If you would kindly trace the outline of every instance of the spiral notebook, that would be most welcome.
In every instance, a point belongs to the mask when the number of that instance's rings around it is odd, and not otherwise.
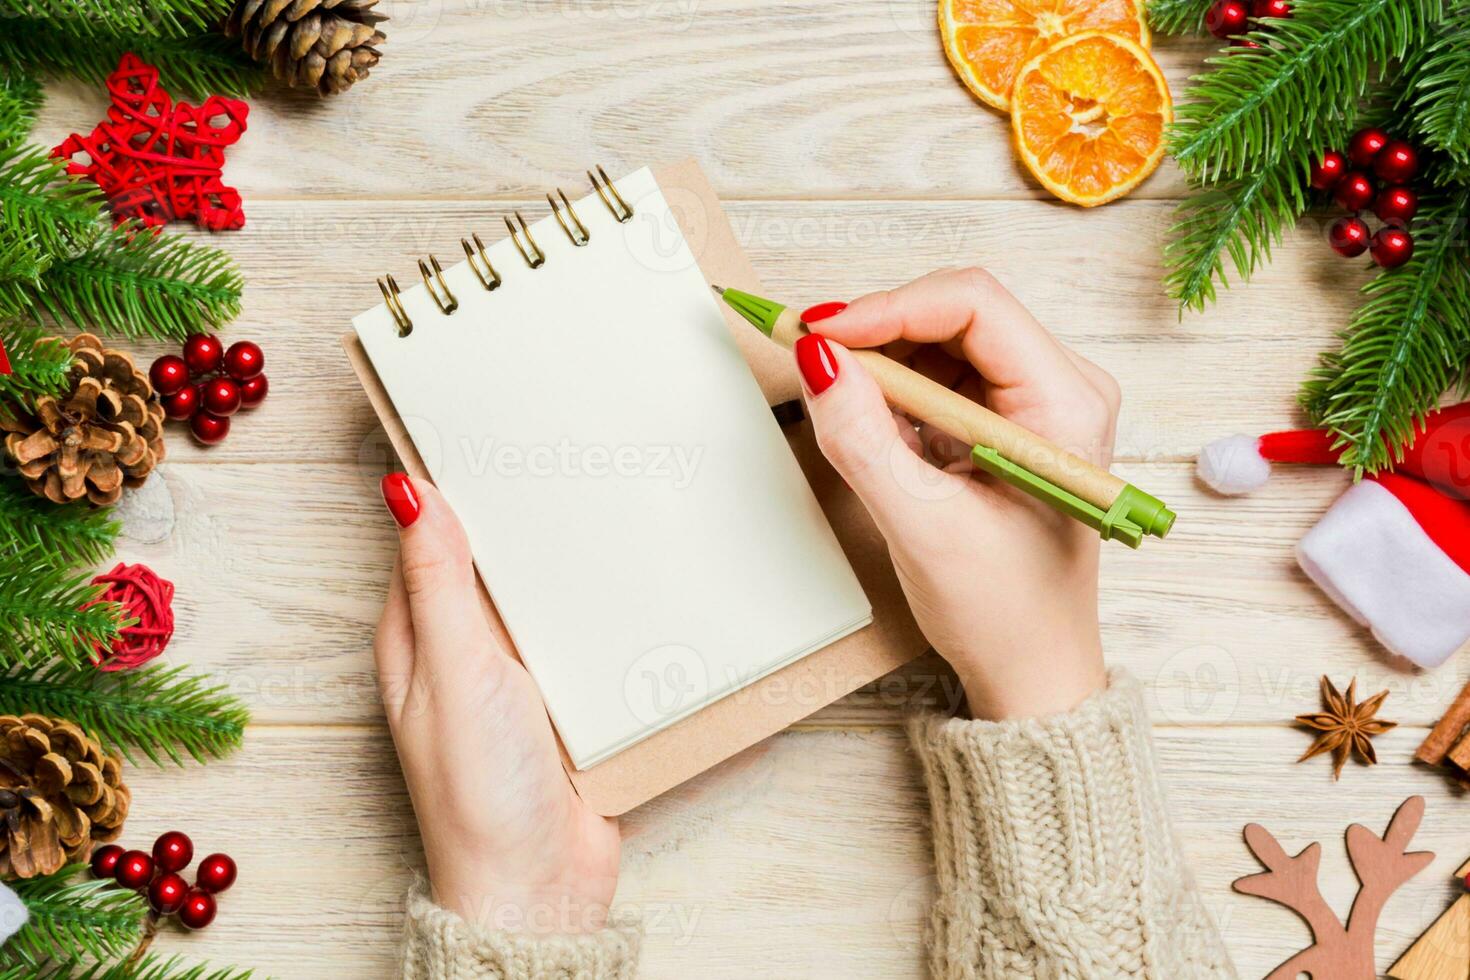
[[[577,200],[551,196],[552,212],[537,222],[506,219],[507,236],[492,244],[471,238],[463,260],[446,268],[430,257],[412,289],[383,278],[384,302],[354,319],[355,332],[433,479],[465,525],[476,566],[576,768],[586,769],[872,621],[870,604],[728,327],[653,173],[644,168],[612,182],[599,175],[595,189]]]

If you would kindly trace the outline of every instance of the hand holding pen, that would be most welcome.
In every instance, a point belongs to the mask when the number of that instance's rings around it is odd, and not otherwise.
[[[1120,397],[1118,385],[1108,373],[1058,342],[987,272],[970,269],[937,272],[895,289],[809,310],[801,317],[816,332],[796,340],[795,357],[805,384],[808,408],[822,450],[872,514],[885,539],[909,604],[930,644],[956,668],[976,717],[1034,716],[1069,709],[1106,684],[1097,617],[1098,532],[971,466],[969,447],[929,424],[915,425],[890,410],[878,385],[850,348],[881,348],[930,377],[1055,444],[1105,468],[1110,460]]]

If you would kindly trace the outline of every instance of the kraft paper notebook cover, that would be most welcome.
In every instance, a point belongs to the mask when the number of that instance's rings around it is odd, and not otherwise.
[[[558,211],[491,244],[468,240],[465,260],[442,269],[422,263],[422,284],[385,290],[384,302],[357,317],[343,343],[396,449],[413,475],[433,477],[465,523],[498,633],[520,654],[543,690],[573,782],[598,811],[615,815],[643,802],[899,665],[923,649],[871,522],[816,452],[807,423],[781,431],[763,406],[796,396],[798,383],[786,356],[717,306],[702,277],[759,288],[702,173],[688,163],[654,173],[640,170],[559,205]]]

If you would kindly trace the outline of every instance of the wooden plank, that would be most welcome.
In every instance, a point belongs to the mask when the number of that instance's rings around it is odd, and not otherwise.
[[[1274,723],[1315,707],[1317,675],[1327,669],[1342,683],[1356,673],[1364,691],[1393,690],[1384,717],[1423,724],[1433,723],[1463,681],[1463,665],[1420,674],[1396,669],[1373,643],[1306,580],[1290,556],[1293,544],[1340,491],[1346,478],[1336,473],[1286,472],[1256,495],[1227,501],[1200,489],[1186,464],[1125,465],[1120,471],[1175,506],[1180,516],[1173,535],[1132,552],[1118,545],[1105,545],[1102,616],[1109,657],[1149,683],[1161,723],[1183,725]],[[376,489],[381,470],[335,463],[314,465],[167,465],[161,470],[177,519],[172,528],[139,518],[119,547],[119,559],[146,561],[177,584],[178,630],[166,656],[210,670],[251,703],[258,721],[327,724],[374,720],[380,713],[369,649],[396,540]],[[956,703],[954,678],[933,658],[888,677],[814,717],[808,725],[895,725],[910,703]],[[985,583],[976,583],[977,601],[984,601]]]
[[[1356,305],[1356,271],[1326,249],[1312,221],[1286,240],[1249,289],[1228,293],[1207,314],[1179,320],[1174,304],[1162,293],[1158,248],[1171,221],[1172,204],[1130,200],[1079,217],[1077,212],[1030,202],[733,202],[729,209],[735,230],[774,294],[795,303],[853,296],[879,286],[899,284],[937,267],[977,264],[990,268],[1059,337],[1115,374],[1126,393],[1118,446],[1122,459],[1186,459],[1217,435],[1282,428],[1296,420],[1298,387]],[[194,445],[181,425],[172,426],[169,448],[174,460],[336,462],[380,456],[385,442],[337,343],[353,314],[381,301],[373,276],[392,271],[403,284],[416,282],[414,258],[432,252],[451,262],[461,255],[459,238],[473,231],[496,237],[504,207],[393,201],[368,204],[274,202],[258,206],[246,231],[212,239],[235,254],[246,277],[245,310],[225,337],[255,339],[264,346],[272,388],[264,407],[239,416],[227,441],[207,450]],[[1330,273],[1338,285],[1301,302],[1303,285]],[[145,361],[170,348],[162,344],[129,344]],[[527,202],[527,216],[544,214],[545,203]],[[504,276],[535,274],[528,269],[505,269]],[[1085,235],[1076,222],[1092,222]]]
[[[248,133],[230,152],[226,173],[250,206],[267,198],[535,198],[600,161],[612,173],[695,154],[705,161],[718,191],[728,197],[1048,198],[1010,150],[1010,120],[973,99],[948,67],[938,38],[933,1],[852,0],[812,5],[736,0],[659,0],[608,5],[578,0],[406,0],[393,4],[383,60],[368,83],[325,105],[275,90],[253,99]],[[74,130],[89,132],[106,105],[99,86],[55,85],[34,136],[49,147]],[[1157,52],[1176,96],[1213,46],[1202,41],[1162,41]],[[1135,197],[1176,197],[1184,184],[1168,163]]]
[[[933,884],[926,804],[918,770],[900,731],[792,732],[779,737],[628,816],[619,904],[640,911],[648,925],[641,977],[746,976],[755,962],[776,976],[923,977],[921,930]],[[241,877],[209,931],[188,936],[166,929],[157,948],[222,963],[249,965],[277,978],[387,977],[398,941],[402,895],[421,860],[415,824],[389,739],[377,729],[253,729],[241,754],[205,768],[130,770],[135,803],[124,843],[143,846],[165,828],[185,829],[204,852],[224,848],[240,861]],[[1261,976],[1305,941],[1305,931],[1287,910],[1230,891],[1231,880],[1256,868],[1239,835],[1245,822],[1263,821],[1292,853],[1314,839],[1323,842],[1322,888],[1339,913],[1345,913],[1355,886],[1340,840],[1347,823],[1359,820],[1380,833],[1398,802],[1415,792],[1430,801],[1415,847],[1437,852],[1436,862],[1390,901],[1379,930],[1378,963],[1385,968],[1454,897],[1453,872],[1466,855],[1458,798],[1438,775],[1406,763],[1421,730],[1400,730],[1380,739],[1385,762],[1372,771],[1349,766],[1340,784],[1331,783],[1328,764],[1291,766],[1302,737],[1284,728],[1159,730],[1159,754],[1176,827],[1207,905],[1219,922],[1243,976]]]

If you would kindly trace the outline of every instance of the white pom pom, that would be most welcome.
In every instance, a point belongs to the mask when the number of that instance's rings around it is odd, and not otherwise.
[[[1218,493],[1225,495],[1239,495],[1255,490],[1266,483],[1271,471],[1270,463],[1260,454],[1258,438],[1244,435],[1236,435],[1214,441],[1203,449],[1197,463],[1197,474],[1203,482]]]
[[[28,909],[15,892],[5,885],[0,884],[0,943],[6,941],[23,927],[28,920]]]

